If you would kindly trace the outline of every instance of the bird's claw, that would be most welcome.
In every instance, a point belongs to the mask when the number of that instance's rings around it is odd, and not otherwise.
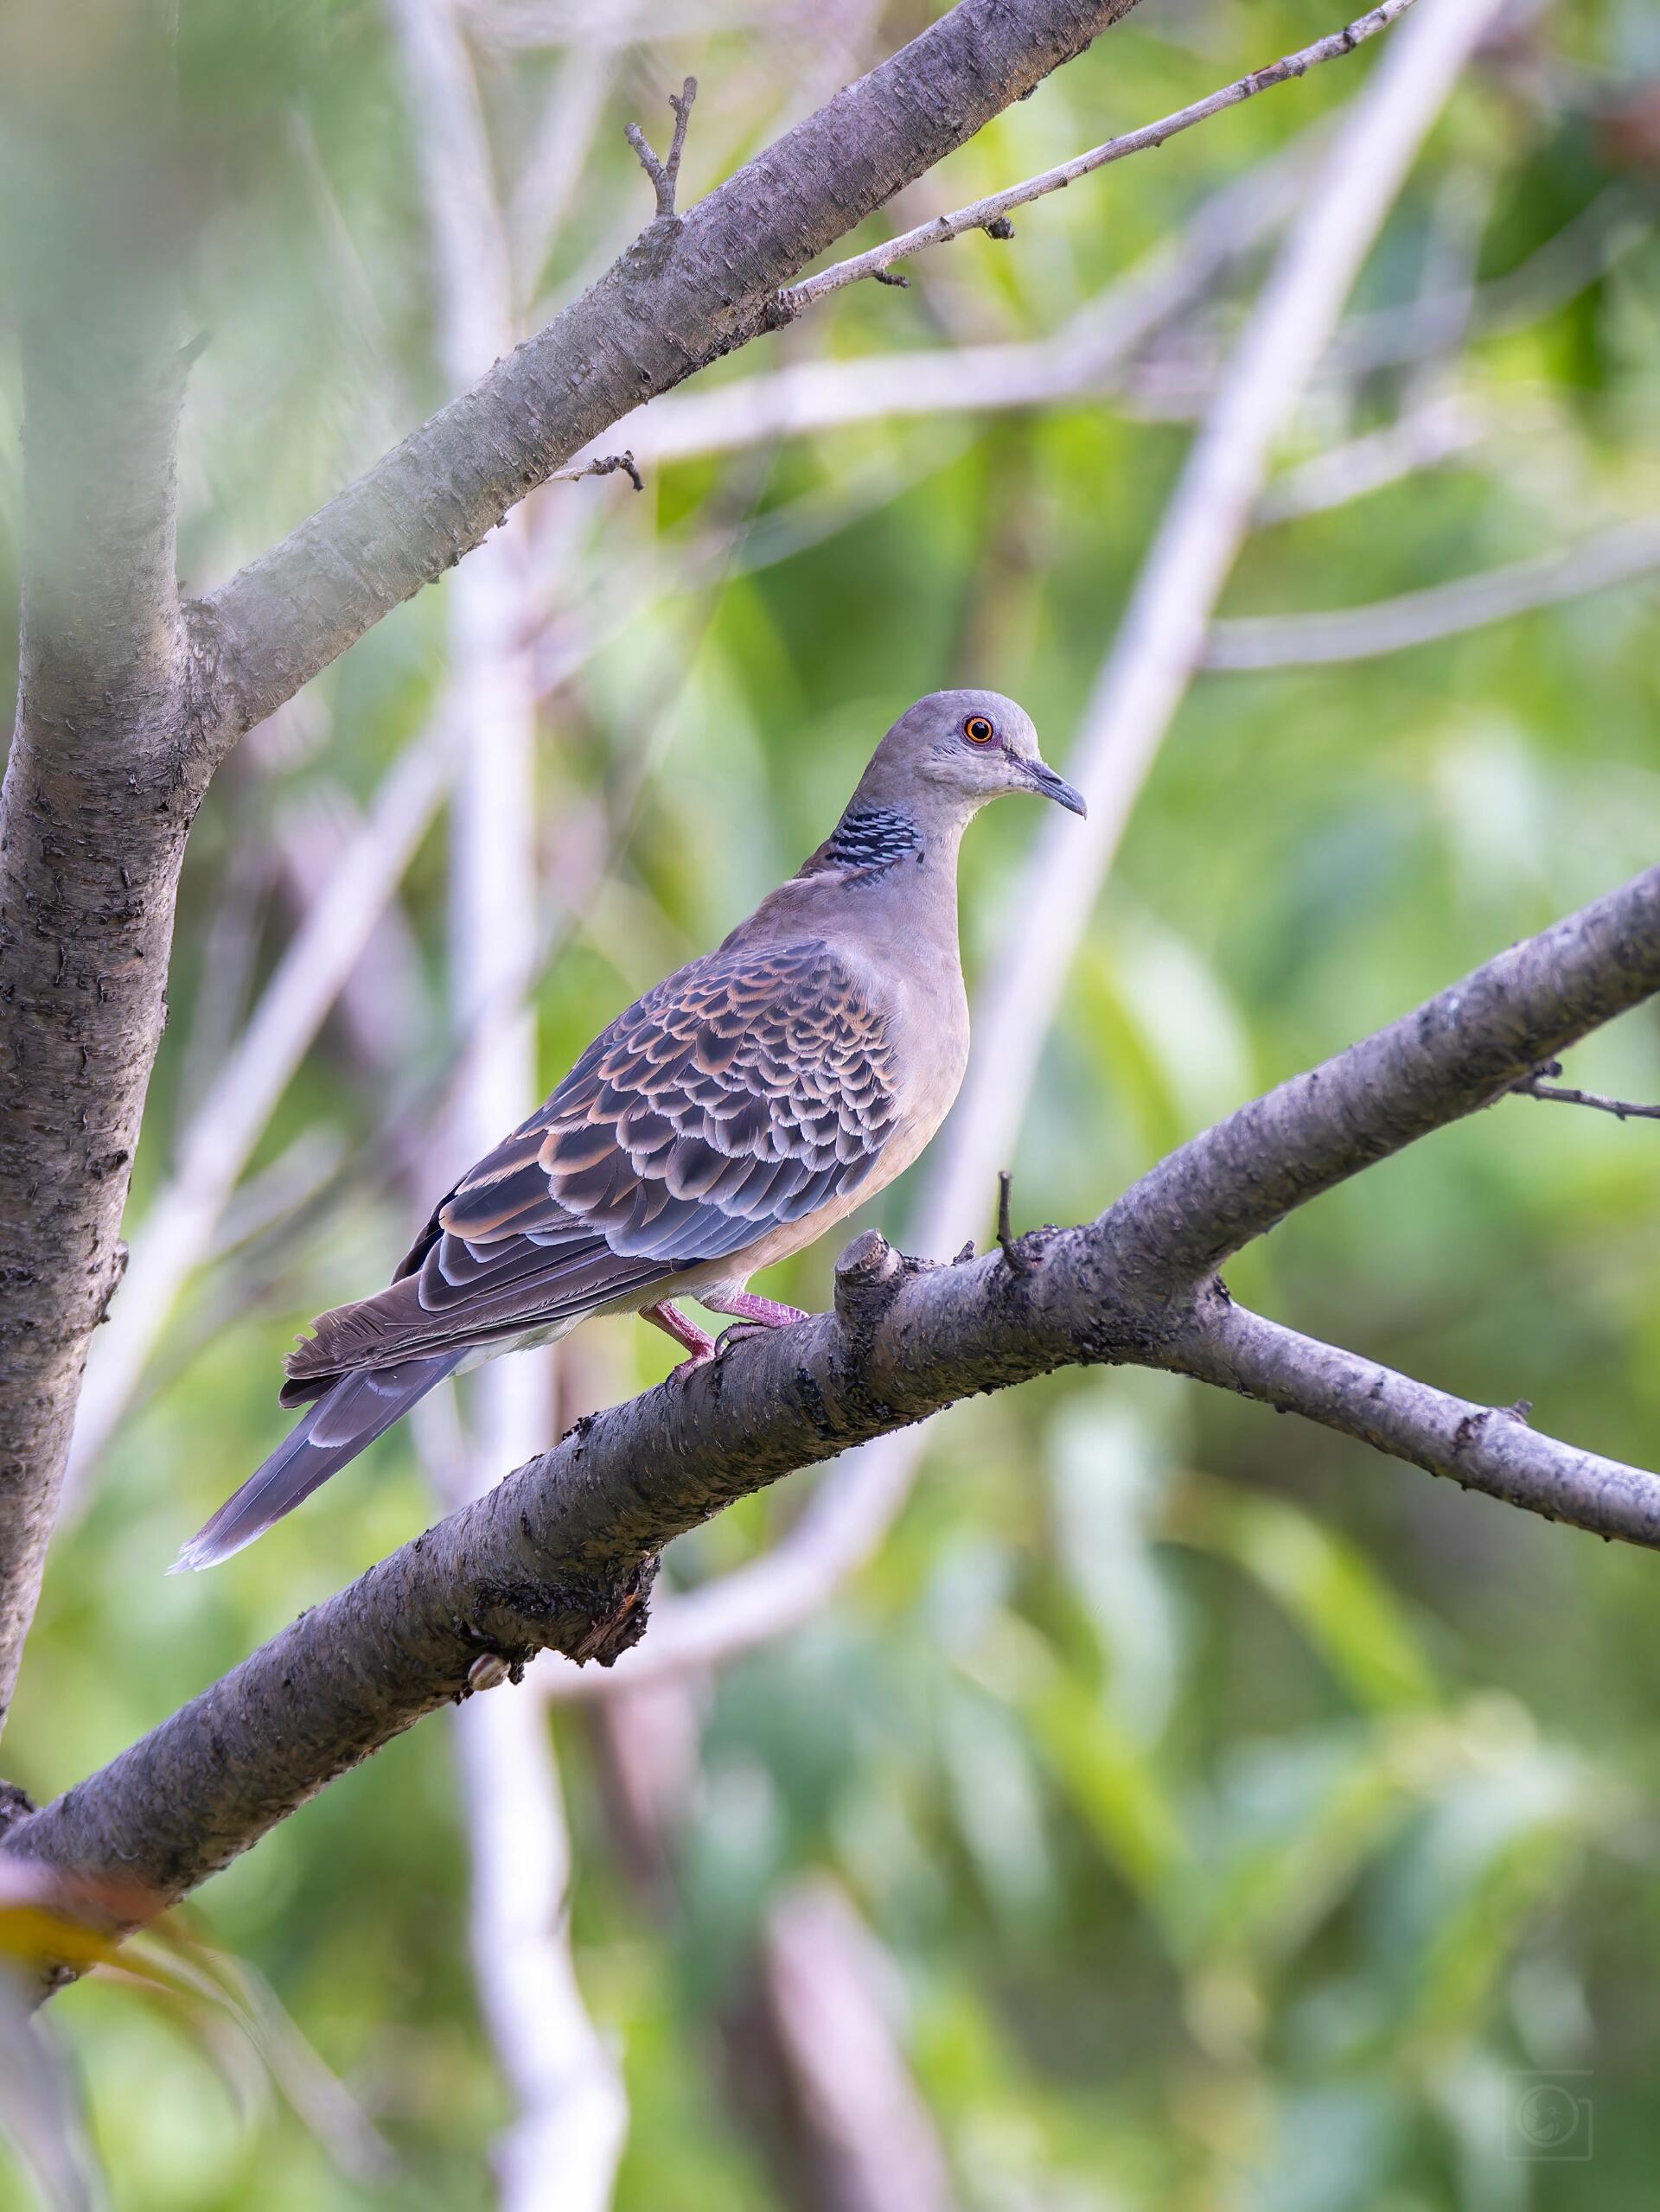
[[[718,1360],[725,1358],[737,1344],[749,1338],[769,1334],[769,1325],[751,1321],[738,1320],[732,1323],[720,1333],[714,1344],[713,1357]]]

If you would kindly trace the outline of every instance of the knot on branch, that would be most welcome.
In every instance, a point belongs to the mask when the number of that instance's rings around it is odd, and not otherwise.
[[[610,1595],[603,1608],[592,1616],[588,1630],[569,1648],[568,1655],[579,1665],[593,1661],[606,1668],[643,1638],[648,1625],[650,1595],[661,1563],[654,1553],[643,1560]]]
[[[836,1263],[834,1283],[834,1309],[842,1327],[855,1342],[868,1341],[892,1303],[903,1282],[906,1270],[905,1258],[876,1229],[867,1229],[848,1244]]]
[[[111,1304],[125,1276],[130,1259],[129,1245],[124,1240],[118,1240],[113,1250],[108,1279],[99,1298],[94,1315],[94,1326],[100,1326],[108,1321]]]

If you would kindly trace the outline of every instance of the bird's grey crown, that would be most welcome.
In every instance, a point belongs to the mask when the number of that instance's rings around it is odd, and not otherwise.
[[[897,810],[850,806],[832,834],[800,871],[804,876],[834,869],[864,876],[880,875],[905,859],[921,859],[925,847],[922,832],[912,818]]]

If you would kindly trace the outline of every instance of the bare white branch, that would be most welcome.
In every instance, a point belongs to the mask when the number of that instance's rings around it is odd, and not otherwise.
[[[447,736],[441,727],[405,749],[322,896],[290,942],[236,1048],[223,1064],[179,1143],[173,1176],[150,1205],[135,1239],[125,1278],[94,1342],[77,1417],[67,1488],[66,1511],[82,1495],[91,1470],[116,1427],[184,1284],[210,1248],[221,1215],[253,1150],[434,818],[448,780]]]
[[[496,2151],[501,2212],[603,2212],[610,2202],[629,2116],[620,2073],[582,2005],[569,1943],[570,1843],[545,1712],[534,1698],[500,1692],[468,1698],[455,1719],[472,1871],[472,1957],[480,2001],[517,2113]],[[480,1157],[537,1099],[535,1022],[526,996],[539,953],[533,600],[522,507],[449,579],[449,678],[454,707],[450,957],[451,1021],[463,1050],[445,1151],[457,1160]],[[439,308],[440,347],[450,380],[463,387],[514,343],[509,258],[475,77],[451,0],[393,0],[418,133]],[[527,1356],[495,1363],[476,1379],[469,1426],[436,1471],[452,1508],[488,1488],[501,1469],[545,1444],[552,1408],[547,1360]],[[680,110],[668,190],[685,133]],[[431,1423],[418,1432],[432,1462]]]
[[[1660,517],[1648,517],[1607,529],[1574,547],[1363,606],[1292,616],[1237,618],[1213,623],[1200,660],[1206,669],[1239,671],[1335,664],[1376,657],[1498,623],[1532,610],[1627,584],[1660,571]]]
[[[1256,503],[1255,520],[1259,526],[1284,522],[1337,508],[1424,470],[1439,467],[1478,447],[1490,433],[1491,424],[1477,409],[1454,393],[1440,393],[1382,427],[1315,454],[1274,480]]]

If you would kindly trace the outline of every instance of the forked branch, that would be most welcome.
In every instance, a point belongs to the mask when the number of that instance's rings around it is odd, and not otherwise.
[[[698,90],[696,78],[687,75],[680,95],[669,95],[675,122],[667,158],[660,162],[637,121],[627,124],[624,135],[654,185],[656,204],[655,220],[661,222],[678,221],[676,201],[678,180],[692,106]]]

